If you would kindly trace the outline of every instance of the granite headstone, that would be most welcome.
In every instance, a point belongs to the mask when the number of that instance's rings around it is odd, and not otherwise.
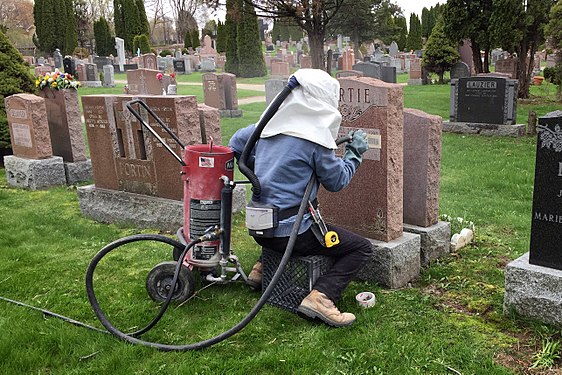
[[[540,266],[562,270],[562,170],[562,111],[556,111],[539,118],[537,141],[534,187],[532,211],[531,234],[529,263]]]

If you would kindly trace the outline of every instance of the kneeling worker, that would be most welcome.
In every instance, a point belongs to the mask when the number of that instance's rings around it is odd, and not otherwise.
[[[327,191],[336,192],[348,185],[362,160],[362,155],[368,148],[365,133],[360,130],[353,132],[352,140],[345,147],[343,158],[336,157],[335,152],[337,147],[335,142],[341,122],[341,115],[338,110],[339,82],[322,70],[312,69],[302,69],[293,74],[300,84],[294,89],[265,127],[248,163],[258,178],[262,187],[261,202],[278,207],[281,212],[293,209],[294,215],[280,220],[270,238],[254,236],[255,241],[263,247],[284,253],[307,184],[312,174],[317,177],[310,201],[315,201],[320,183]],[[327,229],[338,233],[339,243],[328,248],[318,239],[313,230],[313,219],[308,212],[301,223],[293,253],[300,256],[317,255],[331,256],[336,259],[334,265],[314,283],[313,289],[297,309],[300,316],[312,319],[317,318],[329,325],[337,327],[351,325],[356,319],[352,313],[341,313],[333,303],[340,299],[344,290],[371,254],[371,243],[366,239],[339,227],[327,225]],[[236,131],[229,144],[238,160],[255,128],[255,124]],[[257,262],[249,276],[251,282],[261,286],[261,262]]]

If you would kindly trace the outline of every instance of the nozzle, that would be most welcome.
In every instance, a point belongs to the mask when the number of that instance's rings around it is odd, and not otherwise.
[[[199,243],[200,242],[211,241],[219,239],[221,234],[223,233],[223,229],[222,229],[217,226],[213,226],[215,227],[210,227],[206,230],[204,235],[198,238]]]

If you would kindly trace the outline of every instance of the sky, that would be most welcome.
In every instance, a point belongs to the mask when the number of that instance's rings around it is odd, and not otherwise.
[[[415,13],[421,18],[422,9],[425,7],[429,9],[433,6],[438,3],[442,4],[446,3],[446,0],[394,0],[394,2],[400,6],[406,19],[409,20],[410,14]]]

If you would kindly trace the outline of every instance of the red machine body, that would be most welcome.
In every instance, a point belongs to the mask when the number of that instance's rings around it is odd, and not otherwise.
[[[214,145],[212,143],[186,146],[184,159],[186,166],[182,167],[182,179],[184,183],[184,220],[183,231],[184,239],[188,242],[202,236],[209,227],[220,226],[221,204],[221,191],[225,183],[222,177],[227,177],[229,181],[233,181],[234,169],[234,153],[229,147]],[[206,268],[213,268],[219,264],[220,254],[219,255],[220,240],[200,243],[190,250],[187,255],[184,263]]]

